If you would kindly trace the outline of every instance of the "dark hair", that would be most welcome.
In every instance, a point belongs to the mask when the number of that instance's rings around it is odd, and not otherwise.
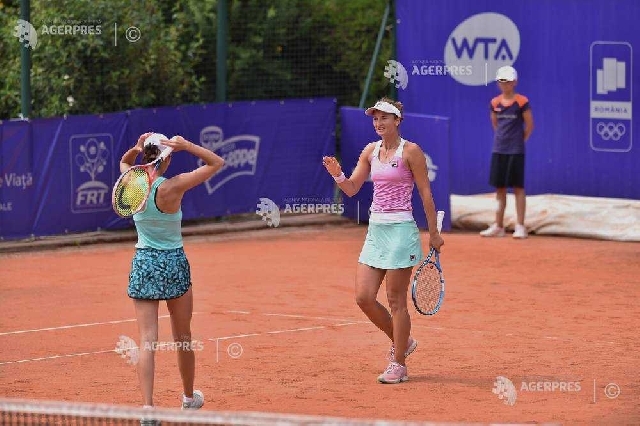
[[[143,161],[145,164],[149,163],[153,161],[159,156],[161,151],[160,150],[156,145],[148,145],[144,147],[143,152]]]

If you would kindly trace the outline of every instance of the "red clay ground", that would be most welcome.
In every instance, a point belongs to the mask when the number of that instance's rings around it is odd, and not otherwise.
[[[561,422],[565,424],[640,424],[639,344],[640,244],[534,236],[526,240],[482,239],[475,234],[447,233],[441,258],[448,286],[443,309],[434,317],[421,317],[410,307],[418,349],[409,359],[410,382],[399,385],[379,385],[375,378],[384,369],[389,342],[360,312],[353,299],[354,269],[366,230],[365,226],[349,225],[295,229],[289,228],[186,239],[185,247],[192,266],[195,299],[193,337],[203,342],[203,350],[197,352],[196,386],[206,393],[206,410],[263,411],[368,418],[444,422]],[[140,401],[135,368],[113,351],[121,334],[138,339],[133,307],[125,292],[133,245],[123,243],[0,256],[0,397],[97,402],[138,405]],[[173,352],[159,351],[156,360],[156,405],[176,408],[181,385]],[[523,391],[522,382],[579,382],[580,391]],[[506,405],[492,391],[497,375],[511,379],[518,394],[514,405]],[[160,318],[160,341],[170,341],[169,320]]]

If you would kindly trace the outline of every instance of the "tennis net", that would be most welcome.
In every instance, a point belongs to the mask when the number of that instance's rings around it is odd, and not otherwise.
[[[332,417],[270,413],[246,412],[217,412],[204,410],[192,411],[183,411],[176,409],[155,408],[152,410],[114,405],[16,399],[0,399],[0,426],[29,426],[36,425],[57,426],[114,425],[112,426],[147,425],[177,426],[182,425],[244,425],[259,426],[276,425],[280,426],[307,425],[367,425],[388,426],[416,424],[411,423],[375,420],[363,420]]]

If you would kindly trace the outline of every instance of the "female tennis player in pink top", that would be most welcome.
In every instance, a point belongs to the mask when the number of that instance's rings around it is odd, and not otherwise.
[[[335,157],[323,157],[323,164],[345,194],[351,197],[357,193],[370,173],[374,184],[374,191],[367,235],[359,259],[357,270],[355,291],[357,304],[370,320],[393,341],[388,356],[390,362],[385,371],[377,378],[380,383],[398,383],[408,380],[405,358],[416,349],[417,341],[410,336],[411,324],[407,304],[407,295],[413,267],[419,263],[423,256],[419,231],[413,217],[411,200],[414,184],[417,186],[429,224],[430,246],[440,249],[444,242],[436,227],[436,208],[432,197],[424,153],[418,145],[400,137],[399,128],[402,118],[402,104],[385,97],[364,112],[373,117],[374,130],[382,138],[377,142],[369,143],[362,152],[352,175],[347,179]],[[377,301],[377,295],[385,275],[387,280],[387,298],[391,313]]]

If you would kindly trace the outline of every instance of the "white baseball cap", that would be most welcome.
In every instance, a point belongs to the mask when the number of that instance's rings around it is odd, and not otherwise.
[[[517,80],[518,76],[517,77],[517,72],[513,67],[509,66],[503,66],[497,70],[496,77],[496,81],[513,81]]]
[[[394,114],[401,119],[402,115],[399,109],[390,103],[383,101],[379,101],[372,107],[366,109],[365,114],[371,117],[376,109],[377,110],[388,113]]]
[[[145,139],[144,143],[144,147],[151,146],[149,145],[154,145],[159,148],[161,152],[168,147],[164,145],[159,141],[163,140],[167,140],[170,139],[163,134],[156,133],[152,133],[150,136]]]

